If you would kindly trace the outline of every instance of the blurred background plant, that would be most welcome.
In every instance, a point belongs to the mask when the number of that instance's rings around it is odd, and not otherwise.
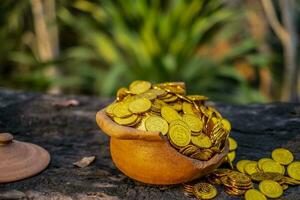
[[[283,94],[282,89],[284,84],[285,64],[282,60],[284,49],[274,33],[270,30],[268,18],[265,17],[265,11],[259,0],[252,1],[198,0],[169,0],[165,1],[151,0],[116,1],[96,0],[30,0],[13,2],[8,0],[3,0],[0,6],[0,39],[3,43],[0,47],[0,84],[5,87],[37,91],[46,91],[50,93],[66,93],[106,95],[113,95],[117,88],[128,84],[135,79],[143,79],[155,82],[172,81],[186,81],[190,93],[199,93],[204,94],[217,101],[236,103],[265,102],[281,99],[286,101],[292,98],[282,98]],[[280,6],[274,4],[273,10],[280,12]],[[294,89],[293,95],[297,96],[299,91]],[[298,14],[300,10],[294,10],[293,14]]]

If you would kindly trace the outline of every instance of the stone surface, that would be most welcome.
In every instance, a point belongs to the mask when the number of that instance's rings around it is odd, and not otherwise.
[[[95,122],[95,113],[111,101],[107,98],[86,97],[78,96],[55,96],[0,90],[0,132],[12,132],[16,139],[31,142],[42,146],[48,150],[52,157],[51,163],[45,171],[34,177],[18,182],[0,185],[0,199],[86,199],[90,200],[146,199],[153,200],[166,199],[190,199],[183,195],[181,186],[150,186],[132,180],[128,178],[115,168],[110,157],[108,142],[109,138],[102,134]],[[300,104],[273,103],[265,105],[259,104],[240,106],[216,104],[222,114],[232,122],[233,130],[231,134],[238,142],[237,159],[256,159],[269,156],[272,150],[277,147],[286,147],[294,153],[296,159],[300,161]],[[280,199],[293,200],[298,200],[300,195],[300,187],[290,187]],[[89,166],[85,168],[78,168],[72,165],[83,157],[96,155],[96,160]],[[73,99],[79,102],[79,106],[59,106],[61,101],[71,100]],[[243,199],[228,196],[219,188],[219,196],[215,199]]]

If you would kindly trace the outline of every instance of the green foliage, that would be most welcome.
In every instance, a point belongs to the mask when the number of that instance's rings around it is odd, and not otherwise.
[[[214,100],[238,103],[246,103],[264,100],[253,85],[249,84],[237,71],[234,67],[234,63],[240,59],[245,59],[256,67],[264,66],[268,58],[257,54],[255,50],[258,45],[242,29],[239,19],[241,15],[239,11],[224,5],[224,1],[220,0],[195,0],[187,1],[183,0],[153,1],[140,0],[126,1],[119,0],[113,1],[101,0],[97,1],[87,0],[66,0],[58,2],[57,13],[61,39],[61,56],[55,62],[63,76],[46,78],[40,71],[47,67],[50,63],[40,63],[34,53],[34,49],[26,49],[11,47],[5,51],[9,52],[9,59],[20,67],[28,68],[27,74],[14,78],[15,82],[21,82],[28,86],[36,89],[43,90],[53,84],[59,85],[66,92],[72,92],[105,95],[112,95],[117,88],[128,84],[135,79],[142,79],[154,82],[173,81],[185,81],[190,93],[201,93],[209,96]],[[216,59],[198,54],[201,47],[210,48],[211,42],[219,38],[225,38],[233,42],[231,48],[222,58]],[[21,29],[19,37],[23,37],[25,28]],[[19,42],[10,42],[16,45]],[[32,86],[33,83],[40,86]],[[4,50],[0,46],[0,51]]]

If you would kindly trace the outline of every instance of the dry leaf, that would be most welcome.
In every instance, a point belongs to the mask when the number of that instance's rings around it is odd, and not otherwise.
[[[80,160],[74,163],[73,164],[78,167],[83,168],[88,166],[95,160],[96,156],[92,156],[88,157],[84,157]]]
[[[112,196],[107,194],[103,192],[91,192],[87,194],[88,197],[92,197],[96,198],[100,200],[121,200],[116,196]]]
[[[78,101],[74,99],[69,99],[71,100],[61,100],[53,103],[53,106],[62,107],[77,106],[79,105],[79,101]]]

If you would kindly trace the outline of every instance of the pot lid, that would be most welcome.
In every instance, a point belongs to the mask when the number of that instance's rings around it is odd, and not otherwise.
[[[27,178],[37,174],[43,170],[47,167],[50,161],[50,156],[48,152],[43,148],[34,144],[18,141],[13,139],[13,136],[9,133],[0,133],[0,183],[4,183],[11,182]]]

